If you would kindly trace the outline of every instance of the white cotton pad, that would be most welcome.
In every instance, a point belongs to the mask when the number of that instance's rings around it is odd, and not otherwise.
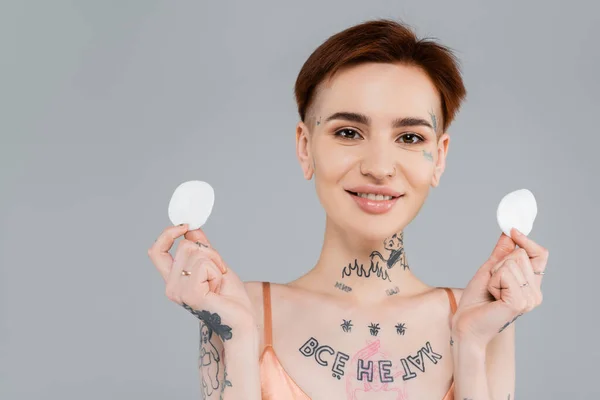
[[[188,181],[179,185],[175,190],[169,203],[168,210],[169,218],[174,225],[177,225],[185,223],[189,225],[189,230],[194,230],[199,228],[206,222],[212,211],[214,203],[214,191],[209,183],[201,181]]]
[[[537,204],[534,196],[531,191],[525,189],[521,189],[512,192],[504,196],[500,202],[497,209],[497,220],[501,230],[508,236],[511,237],[510,232],[513,227],[526,235],[530,233],[532,229],[534,221],[537,215]]]

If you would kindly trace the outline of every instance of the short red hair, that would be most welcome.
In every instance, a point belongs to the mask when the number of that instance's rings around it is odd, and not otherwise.
[[[353,26],[330,37],[313,52],[304,64],[295,82],[295,96],[299,114],[302,121],[306,123],[307,115],[310,122],[308,124],[312,130],[314,116],[311,108],[315,95],[315,91],[319,84],[328,77],[331,78],[341,68],[368,62],[393,63],[402,63],[419,67],[428,75],[439,92],[441,99],[443,133],[449,127],[466,95],[466,90],[462,79],[458,60],[449,48],[427,38],[419,39],[413,31],[405,25],[390,19],[376,19]]]

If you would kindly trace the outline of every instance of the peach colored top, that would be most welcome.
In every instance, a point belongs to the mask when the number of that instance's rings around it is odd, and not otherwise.
[[[261,391],[263,400],[312,400],[296,383],[287,373],[281,364],[272,346],[272,328],[271,307],[270,282],[263,282],[264,324],[264,349],[261,355],[260,360]],[[457,306],[455,297],[451,289],[447,288],[443,288],[446,292],[448,296],[452,313],[455,313]],[[454,400],[454,381],[453,380],[450,388],[442,400]]]

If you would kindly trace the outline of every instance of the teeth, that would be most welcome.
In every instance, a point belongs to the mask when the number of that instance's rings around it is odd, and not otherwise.
[[[391,196],[385,196],[380,194],[362,193],[357,193],[358,198],[359,197],[366,198],[372,200],[376,200],[380,201],[385,200],[390,200],[394,198]]]

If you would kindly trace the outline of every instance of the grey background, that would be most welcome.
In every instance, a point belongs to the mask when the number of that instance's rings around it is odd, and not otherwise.
[[[293,81],[307,57],[327,37],[354,24],[379,16],[400,19],[413,26],[420,36],[434,36],[454,49],[461,60],[469,96],[452,128],[448,166],[439,188],[433,190],[420,214],[406,230],[405,244],[414,272],[429,284],[464,287],[494,246],[500,232],[494,217],[497,203],[506,192],[526,187],[536,195],[540,212],[530,237],[551,250],[542,306],[517,322],[517,399],[592,399],[600,396],[597,295],[598,279],[598,130],[600,50],[599,6],[593,1],[323,1],[54,1],[2,1],[0,11],[0,296],[0,399],[13,399],[200,398],[196,366],[198,329],[195,318],[165,298],[163,282],[145,251],[168,224],[167,205],[174,187],[189,179],[207,180],[216,190],[216,205],[205,229],[215,247],[244,280],[289,281],[311,268],[320,251],[325,218],[311,182],[304,181],[294,154],[294,129],[298,119],[293,96]]]

